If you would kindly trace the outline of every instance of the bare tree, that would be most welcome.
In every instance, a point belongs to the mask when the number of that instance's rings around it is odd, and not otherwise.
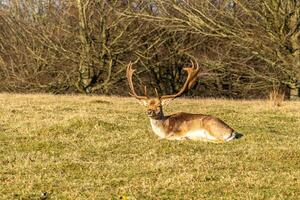
[[[89,93],[99,91],[103,93],[111,92],[112,88],[117,84],[124,79],[124,65],[132,59],[137,59],[134,53],[139,46],[143,44],[142,38],[145,38],[143,34],[147,32],[136,19],[129,20],[120,15],[116,10],[124,10],[129,9],[128,4],[121,1],[92,1],[88,0],[66,1],[34,1],[15,0],[17,1],[9,1],[5,8],[1,6],[1,28],[0,32],[1,38],[1,62],[3,66],[0,70],[3,85],[2,89],[12,90],[51,91],[55,92],[78,89],[83,92]]]
[[[9,0],[0,2],[0,89],[8,91],[41,91],[58,93],[63,92],[78,91],[87,93],[126,94],[126,90],[119,90],[124,83],[125,66],[130,60],[134,62],[140,78],[138,82],[159,88],[159,92],[170,93],[176,92],[183,81],[182,67],[189,65],[191,59],[199,62],[201,69],[200,78],[196,85],[190,91],[193,95],[216,96],[245,97],[261,95],[265,91],[280,87],[299,88],[300,54],[299,46],[300,30],[299,13],[300,5],[299,1],[287,0],[248,1],[244,0],[206,0],[202,1],[170,0],[137,1],[119,0],[106,1],[78,0],[74,1],[52,0]]]
[[[260,88],[273,86],[286,85],[292,88],[299,87],[300,73],[300,2],[292,0],[243,1],[227,0],[215,1],[211,0],[199,1],[160,1],[156,1],[160,15],[150,15],[146,13],[142,13],[134,14],[147,21],[155,22],[170,30],[178,32],[189,32],[204,38],[208,41],[208,47],[204,50],[209,53],[209,57],[204,56],[203,52],[196,56],[200,58],[205,57],[206,64],[212,65],[216,69],[223,69],[222,76],[225,76],[224,70],[229,72],[234,85],[241,83],[247,87],[256,89]],[[129,16],[133,14],[128,12]]]

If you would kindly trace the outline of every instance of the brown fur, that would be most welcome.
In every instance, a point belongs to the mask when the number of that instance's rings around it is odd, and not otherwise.
[[[181,138],[179,137],[184,137],[186,133],[190,131],[194,131],[202,129],[206,130],[209,134],[217,139],[222,140],[224,135],[230,135],[235,132],[234,131],[234,130],[221,120],[212,116],[200,114],[196,114],[184,113],[180,112],[182,113],[177,113],[169,116],[165,116],[161,121],[161,128],[163,128],[166,132],[167,134],[167,138],[169,136],[176,137]]]
[[[159,96],[158,92],[155,88],[156,98],[148,98],[147,91],[146,87],[144,88],[145,96],[140,96],[136,94],[133,84],[132,80],[132,76],[135,70],[132,69],[132,63],[130,62],[127,67],[127,71],[126,74],[131,91],[130,94],[140,101],[146,108],[148,116],[150,119],[152,128],[155,134],[161,138],[181,140],[186,138],[196,140],[202,140],[214,142],[223,142],[231,140],[235,138],[235,133],[233,129],[229,127],[226,123],[219,119],[211,116],[200,114],[179,113],[168,116],[164,116],[162,106],[165,105],[174,99],[179,96],[191,86],[196,79],[199,71],[198,62],[196,68],[191,60],[192,66],[193,67],[185,68],[184,69],[188,74],[187,78],[182,88],[175,94]]]
[[[162,108],[164,102],[157,98],[155,99],[143,100],[144,104],[146,107],[148,115],[151,120],[152,127],[154,131],[159,137],[167,139],[176,140],[186,139],[188,133],[195,131],[204,131],[208,134],[210,139],[200,139],[203,140],[215,142],[225,142],[225,140],[233,135],[235,131],[228,125],[224,122],[218,118],[208,115],[198,114],[184,113],[182,112],[167,116],[164,116]],[[158,131],[161,134],[157,134]]]

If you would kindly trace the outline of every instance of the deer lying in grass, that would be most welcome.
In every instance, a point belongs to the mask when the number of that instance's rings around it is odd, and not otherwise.
[[[132,69],[132,63],[129,63],[127,67],[127,72],[126,74],[131,92],[130,91],[130,95],[134,97],[146,107],[146,111],[148,116],[150,120],[151,125],[154,132],[160,139],[177,140],[182,140],[187,139],[205,141],[210,142],[221,143],[228,142],[242,135],[234,131],[231,127],[221,120],[215,117],[207,115],[199,114],[195,114],[185,113],[181,112],[167,116],[164,115],[162,107],[179,96],[191,86],[196,79],[199,71],[199,66],[195,67],[192,62],[192,67],[184,68],[184,69],[188,74],[187,78],[183,86],[180,91],[175,94],[161,96],[160,97],[155,87],[156,97],[151,99],[147,94],[146,87],[145,88],[145,96],[140,96],[136,94],[133,84],[132,77],[135,70]]]

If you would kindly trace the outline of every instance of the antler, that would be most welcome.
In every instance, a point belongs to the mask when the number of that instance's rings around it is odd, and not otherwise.
[[[175,94],[169,95],[165,95],[160,97],[160,99],[173,99],[181,95],[186,89],[190,89],[192,85],[195,81],[197,78],[198,73],[200,69],[199,70],[199,66],[197,62],[196,63],[197,66],[195,67],[193,62],[191,59],[192,67],[183,68],[183,70],[187,71],[188,75],[186,80],[183,86],[179,92]]]
[[[147,90],[146,86],[144,86],[144,90],[145,96],[141,96],[137,95],[134,89],[133,83],[132,80],[132,76],[135,70],[133,69],[132,68],[132,63],[130,62],[127,66],[126,76],[127,76],[129,86],[131,90],[131,92],[129,94],[139,100],[146,99],[148,99],[149,98],[147,94]]]

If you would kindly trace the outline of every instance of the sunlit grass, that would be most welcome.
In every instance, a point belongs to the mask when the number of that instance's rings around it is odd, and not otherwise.
[[[300,102],[283,102],[282,107],[273,107],[266,101],[244,101],[201,99],[177,99],[165,110],[166,114],[180,111],[216,115],[238,131],[244,134],[244,138],[225,144],[218,144],[190,141],[172,141],[160,140],[152,133],[149,122],[142,107],[133,99],[127,98],[92,96],[68,96],[0,94],[0,199],[117,199],[121,196],[128,199],[300,199]]]

